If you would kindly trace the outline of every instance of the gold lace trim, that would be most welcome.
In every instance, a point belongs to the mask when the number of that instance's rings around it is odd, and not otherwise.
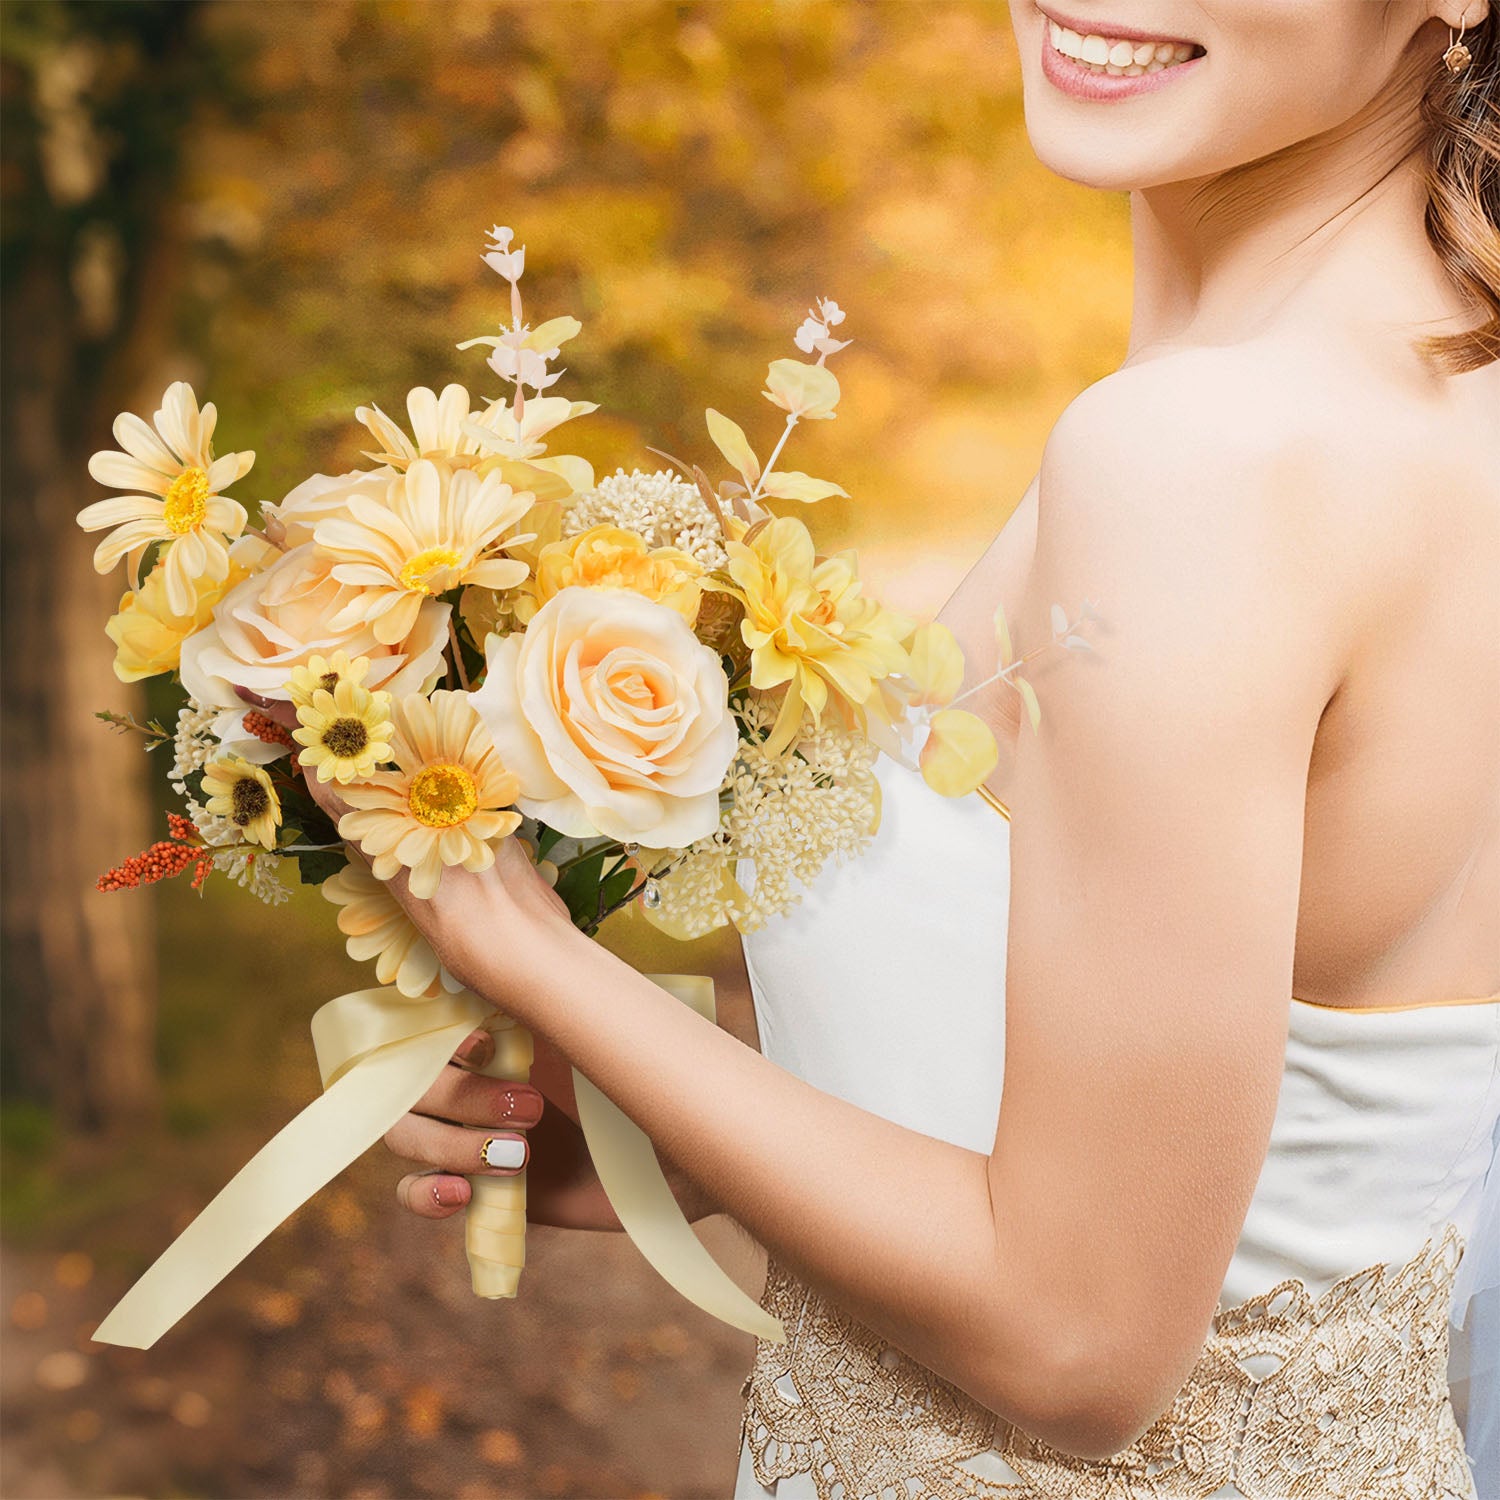
[[[1107,1461],[1082,1460],[1052,1448],[991,1413],[810,1291],[772,1261],[762,1305],[782,1319],[789,1341],[780,1347],[762,1341],[743,1391],[746,1402],[741,1434],[761,1485],[797,1474],[811,1474],[819,1500],[1203,1500],[1222,1492],[1262,1500],[1475,1500],[1475,1488],[1447,1390],[1448,1326],[1453,1277],[1464,1246],[1456,1226],[1449,1223],[1401,1267],[1372,1266],[1342,1279],[1316,1298],[1295,1278],[1216,1315],[1199,1360],[1168,1410],[1131,1446]]]

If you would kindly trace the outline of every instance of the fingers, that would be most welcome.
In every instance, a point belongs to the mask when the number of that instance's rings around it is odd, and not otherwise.
[[[515,1131],[473,1128],[409,1112],[387,1131],[384,1138],[387,1145],[395,1154],[450,1174],[510,1176],[525,1167],[529,1152],[525,1136]]]
[[[490,1061],[494,1053],[494,1035],[485,1027],[476,1027],[460,1044],[454,1054],[453,1061],[463,1066],[482,1068]]]
[[[441,1074],[413,1107],[415,1113],[449,1122],[483,1128],[527,1129],[538,1123],[544,1107],[543,1098],[539,1091],[527,1084],[492,1077],[455,1066],[442,1068]]]
[[[396,1186],[396,1195],[399,1203],[409,1211],[421,1217],[431,1219],[443,1219],[451,1216],[466,1206],[471,1195],[470,1185],[464,1177],[436,1172],[411,1173],[401,1179]]]

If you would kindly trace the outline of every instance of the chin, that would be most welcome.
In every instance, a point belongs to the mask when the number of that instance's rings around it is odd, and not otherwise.
[[[1350,119],[1384,89],[1414,33],[1385,23],[1386,7],[1362,0],[1011,0],[1011,17],[1019,54],[1028,137],[1038,159],[1058,175],[1084,185],[1109,191],[1129,191],[1208,177],[1270,154]]]

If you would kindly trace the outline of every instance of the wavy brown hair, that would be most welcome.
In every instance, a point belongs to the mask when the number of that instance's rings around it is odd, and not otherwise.
[[[1482,24],[1464,31],[1462,39],[1473,60],[1456,76],[1439,60],[1421,101],[1421,117],[1427,131],[1426,183],[1429,198],[1424,220],[1428,237],[1452,279],[1483,316],[1479,325],[1461,332],[1425,337],[1418,347],[1447,374],[1476,369],[1500,358],[1500,24],[1494,0]]]

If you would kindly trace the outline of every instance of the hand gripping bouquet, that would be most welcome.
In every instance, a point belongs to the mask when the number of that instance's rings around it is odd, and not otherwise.
[[[191,872],[193,886],[222,874],[274,905],[288,896],[287,876],[322,887],[353,958],[374,963],[376,987],[330,1001],[312,1019],[324,1093],[252,1159],[112,1311],[96,1338],[148,1347],[287,1215],[383,1133],[423,1094],[463,1036],[480,1024],[497,1035],[492,1075],[527,1079],[532,1038],[451,977],[383,882],[405,870],[414,896],[430,899],[452,868],[486,869],[503,839],[520,839],[585,933],[632,904],[669,933],[690,938],[731,922],[745,932],[786,909],[827,862],[857,855],[879,825],[877,754],[916,763],[938,794],[967,794],[989,773],[999,753],[989,729],[957,703],[965,665],[946,627],[915,623],[864,594],[852,552],[821,556],[803,513],[841,487],[779,465],[796,427],[836,416],[842,309],[823,300],[794,335],[800,357],[773,360],[762,394],[783,416],[765,463],[736,421],[709,409],[707,432],[731,473],[717,484],[697,465],[595,478],[583,458],[548,452],[547,439],[595,405],[550,394],[562,345],[581,331],[571,316],[527,324],[520,292],[525,252],[499,227],[482,259],[509,285],[509,323],[457,348],[488,347],[488,368],[509,390],[476,406],[462,385],[408,394],[409,432],[373,405],[354,414],[374,438],[367,469],[310,478],[251,518],[229,493],[252,469],[253,453],[214,454],[216,409],[176,382],[149,423],[125,413],[113,425],[119,449],[94,455],[90,474],[121,493],[82,510],[100,572],[124,560],[130,585],[108,627],[122,681],[175,672],[187,698],[173,726],[100,716],[169,750],[181,810],[167,813],[169,837],[100,878],[106,892]],[[736,1325],[774,1338],[780,1330],[710,1262],[677,1210],[643,1135],[583,1078],[576,1076],[581,1119],[610,1200],[645,1254],[685,1295]],[[473,1177],[465,1241],[476,1294],[514,1297],[525,1257],[525,1173]],[[334,784],[349,808],[335,827],[306,789],[304,773]],[[658,976],[663,986],[711,1015],[711,988],[689,976]],[[997,615],[1001,677],[1037,709]],[[1053,641],[1083,642],[1057,609]]]

